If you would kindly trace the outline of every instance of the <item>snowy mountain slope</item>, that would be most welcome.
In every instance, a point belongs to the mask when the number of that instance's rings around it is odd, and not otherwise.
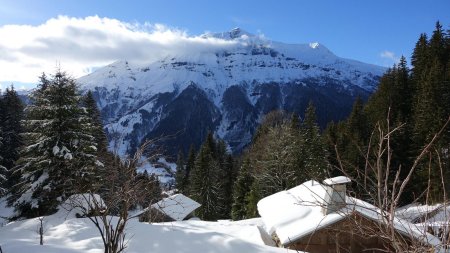
[[[158,60],[143,65],[125,61],[118,61],[79,79],[82,89],[94,90],[94,95],[102,112],[111,141],[110,147],[119,151],[121,155],[131,152],[141,143],[142,139],[168,135],[177,136],[165,142],[168,153],[173,155],[180,149],[186,152],[191,144],[198,146],[209,131],[214,131],[229,144],[232,151],[238,151],[247,145],[262,115],[274,109],[281,109],[302,114],[311,99],[316,105],[320,123],[324,125],[327,121],[341,119],[347,115],[356,96],[367,97],[375,88],[385,68],[338,57],[318,43],[302,44],[287,44],[268,40],[260,36],[256,36],[237,28],[228,32],[203,34],[200,38],[205,40],[212,39],[223,41],[223,48],[206,48],[199,52],[170,53]]]

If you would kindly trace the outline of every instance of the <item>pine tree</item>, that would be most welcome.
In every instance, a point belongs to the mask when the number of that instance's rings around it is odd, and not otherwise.
[[[230,194],[232,194],[231,189],[232,186],[230,180],[232,180],[227,170],[229,168],[226,164],[226,145],[224,141],[220,139],[216,141],[215,152],[216,150],[215,158],[215,162],[217,165],[217,180],[218,192],[217,196],[218,202],[218,209],[217,218],[225,219],[226,218],[230,218],[231,204]]]
[[[0,197],[1,197],[5,194],[6,190],[5,187],[7,176],[6,178],[7,171],[5,167],[3,165],[3,158],[1,152],[0,153]],[[3,104],[3,100],[1,94],[1,89],[0,92],[0,151],[2,151],[4,147],[3,146],[3,118],[4,116],[3,115],[5,110]]]
[[[429,55],[428,40],[427,36],[424,32],[423,34],[421,34],[419,39],[417,42],[412,54],[411,59],[411,64],[413,67],[411,77],[413,83],[417,86],[420,82],[424,76],[427,71],[428,67],[427,66],[427,59],[429,59]]]
[[[305,118],[301,126],[301,151],[303,158],[304,163],[302,167],[304,168],[306,175],[309,179],[313,179],[321,181],[327,173],[328,168],[326,148],[322,140],[319,127],[316,122],[317,121],[314,104],[310,102],[306,110],[305,114]]]
[[[261,199],[266,196],[261,194],[262,193],[260,181],[256,180],[252,182],[249,193],[246,196],[245,200],[247,204],[246,207],[246,216],[247,218],[251,218],[258,217],[257,203],[258,203],[260,199]]]
[[[450,115],[450,88],[449,61],[450,55],[449,44],[449,40],[438,21],[432,36],[429,41],[428,46],[428,54],[422,59],[418,59],[425,63],[421,73],[416,73],[416,66],[413,70],[413,76],[417,76],[420,74],[416,84],[417,88],[417,96],[415,100],[414,115],[414,141],[418,151],[433,138],[434,134],[438,132]],[[450,160],[446,154],[450,147],[450,130],[446,129],[441,137],[440,141],[436,143],[435,148],[441,159],[436,158],[435,156],[430,154],[429,159],[423,162],[418,171],[418,177],[427,180],[416,180],[419,190],[429,186],[422,182],[431,182],[429,188],[431,193],[429,197],[433,200],[440,199],[442,194],[441,184],[440,183],[442,175],[446,176],[450,175],[450,170],[448,165]]]
[[[212,132],[209,132],[205,141],[204,145],[207,145],[210,152],[213,158],[217,160],[218,158],[218,146],[216,140],[215,140]]]
[[[218,196],[219,187],[217,183],[218,181],[218,165],[215,161],[211,149],[212,145],[211,144],[215,140],[207,138],[205,142],[200,149],[199,153],[195,161],[195,166],[191,172],[190,195],[195,201],[199,202],[202,206],[196,210],[196,215],[203,220],[213,220],[217,219],[219,211]]]
[[[349,175],[356,181],[364,182],[364,188],[368,179],[368,172],[365,166],[366,160],[364,156],[364,152],[367,148],[369,136],[369,124],[363,108],[363,101],[358,96],[353,105],[352,111],[349,116],[344,125],[344,132],[340,143],[341,145],[339,148],[343,151],[341,155],[343,159],[349,168]],[[357,192],[365,192],[360,188],[355,188]],[[361,185],[357,186],[361,188]]]
[[[175,186],[179,193],[187,194],[186,189],[187,178],[186,167],[184,163],[183,155],[181,149],[177,157],[176,167],[175,180]]]
[[[359,143],[365,140],[369,137],[368,121],[366,115],[364,111],[364,105],[362,99],[358,96],[353,105],[352,110],[347,120],[346,124],[347,132],[352,135],[351,137],[357,142]]]
[[[93,180],[97,183],[95,184],[100,186],[99,193],[102,195],[108,192],[108,187],[111,187],[106,183],[110,171],[109,169],[115,167],[115,159],[116,159],[112,153],[108,151],[108,140],[104,129],[100,112],[98,108],[92,92],[90,90],[81,98],[81,105],[84,109],[87,115],[85,127],[88,129],[84,130],[93,137],[93,141],[96,145],[97,166],[95,175]]]
[[[232,220],[240,220],[248,218],[247,215],[247,208],[249,205],[247,196],[249,195],[254,179],[250,172],[250,162],[247,158],[243,163],[241,168],[240,168],[238,176],[234,185],[233,193],[232,216]]]
[[[24,122],[26,145],[15,169],[15,173],[21,176],[20,181],[13,189],[13,194],[10,200],[14,205],[19,215],[29,217],[48,214],[54,212],[59,203],[74,193],[88,191],[95,181],[98,166],[99,162],[96,155],[97,147],[89,119],[84,108],[80,106],[81,99],[75,81],[59,70],[50,78],[42,74],[38,89],[31,94],[32,103],[26,108],[26,118]]]
[[[191,145],[186,163],[185,170],[185,181],[184,185],[185,191],[187,193],[191,192],[190,191],[191,173],[191,171],[193,171],[195,164],[196,154],[195,149],[193,145]]]
[[[23,118],[23,114],[24,106],[13,86],[7,88],[3,98],[2,114],[1,119],[3,127],[3,148],[0,149],[0,154],[3,158],[3,162],[0,163],[8,170],[6,186],[9,188],[18,183],[18,178],[13,173],[14,166],[19,157],[19,153],[23,143],[21,135],[23,131],[20,123]]]
[[[225,219],[229,219],[231,216],[231,212],[233,200],[233,188],[234,182],[236,177],[234,169],[234,164],[232,156],[230,154],[226,154],[225,147],[225,143],[220,139],[218,150],[223,150],[219,152],[219,157],[223,157],[218,161],[219,165],[218,175],[219,195],[219,218]]]
[[[397,69],[396,77],[395,90],[394,92],[395,94],[393,99],[397,102],[393,104],[397,110],[396,114],[393,117],[396,122],[407,123],[411,123],[413,98],[415,93],[415,88],[410,80],[410,71],[407,65],[406,59],[403,55],[400,59]]]
[[[96,102],[90,89],[83,98],[82,104],[85,108],[88,116],[89,116],[89,121],[91,131],[97,145],[99,157],[102,153],[107,152],[108,146],[108,141],[103,126],[101,115]]]
[[[413,76],[420,75],[416,83],[417,89],[417,97],[415,101],[414,115],[415,121],[415,125],[414,130],[416,143],[420,146],[431,139],[432,137],[444,123],[450,112],[449,105],[450,107],[448,88],[449,87],[450,77],[446,74],[448,70],[449,53],[448,48],[448,39],[446,40],[442,27],[438,22],[428,45],[427,55],[418,55],[423,58],[416,57],[415,62],[421,62],[426,66],[421,66],[418,70],[415,65],[413,71]]]
[[[370,128],[374,127],[378,124],[384,124],[388,115],[391,116],[391,112],[390,111],[394,103],[398,102],[393,100],[393,90],[395,87],[395,79],[397,68],[396,64],[391,68],[389,68],[381,78],[377,91],[370,97],[364,109],[368,118]]]
[[[6,189],[5,186],[7,178],[6,177],[7,172],[6,167],[3,166],[3,158],[4,157],[0,156],[0,197],[1,197],[6,193]],[[0,150],[2,150],[4,148],[2,140],[2,129],[0,126]],[[1,99],[0,101],[1,103]]]
[[[177,173],[180,183],[184,182],[189,188],[190,196],[202,204],[202,206],[197,212],[198,216],[204,219],[212,220],[220,218],[231,218],[231,213],[233,186],[236,175],[234,171],[234,162],[232,156],[227,153],[225,141],[221,140],[216,141],[211,133],[209,133],[203,144],[197,157],[195,158],[195,153],[192,146],[184,171],[180,168]]]

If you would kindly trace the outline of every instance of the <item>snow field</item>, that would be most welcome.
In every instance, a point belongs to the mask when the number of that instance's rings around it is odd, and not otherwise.
[[[126,253],[143,253],[147,252],[158,253],[196,253],[201,252],[205,253],[240,252],[250,253],[255,252],[281,253],[296,252],[288,250],[265,245],[258,227],[262,225],[262,221],[258,219],[234,222],[230,221],[207,222],[195,220],[154,224],[140,223],[137,219],[133,219],[128,222],[127,230],[128,246]],[[0,227],[0,244],[4,253],[21,253],[25,252],[42,253],[103,253],[103,245],[100,235],[89,219],[85,218],[74,218],[72,214],[60,210],[55,214],[44,218],[44,229],[45,233],[43,246],[39,245],[39,237],[38,230],[39,222],[37,218],[13,222]],[[8,210],[3,205],[0,214],[5,214]]]

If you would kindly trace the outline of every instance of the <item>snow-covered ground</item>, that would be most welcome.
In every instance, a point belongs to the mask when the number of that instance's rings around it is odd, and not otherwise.
[[[276,252],[280,253],[295,252],[285,249],[268,246],[263,242],[269,240],[262,236],[259,228],[262,224],[261,219],[255,219],[235,222],[229,221],[208,222],[196,220],[155,224],[141,223],[136,219],[132,219],[128,225],[127,236],[130,240],[126,252],[131,253],[143,253],[147,252],[158,253],[167,253],[174,252],[178,253],[219,252],[243,252],[247,253],[256,252]],[[37,218],[13,222],[0,227],[0,244],[4,253],[21,253],[25,252],[42,253],[82,253],[103,253],[102,239],[94,226],[87,218],[75,218],[67,215],[67,212],[60,211],[44,219],[45,229],[44,246],[39,245],[39,236],[37,232],[39,222]],[[10,212],[3,205],[1,212]]]
[[[13,214],[13,209],[6,207],[6,199],[4,198],[0,198],[0,228],[5,225],[7,224],[7,222],[6,218],[12,216]],[[1,244],[1,238],[0,240],[0,246]]]

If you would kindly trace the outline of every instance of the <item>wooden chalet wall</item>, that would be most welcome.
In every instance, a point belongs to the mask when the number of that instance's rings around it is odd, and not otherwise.
[[[154,208],[150,208],[150,209],[140,215],[139,216],[139,221],[142,222],[169,222],[174,221],[174,219],[167,215]]]
[[[347,218],[329,226],[321,229],[287,246],[287,248],[302,251],[313,253],[355,253],[362,252],[366,253],[385,252],[394,252],[374,231],[380,230],[374,222],[359,215],[356,215],[350,218]],[[404,239],[410,241],[409,239],[397,234]]]
[[[174,219],[158,210],[154,208],[150,208],[150,209],[143,213],[139,215],[139,221],[142,222],[149,222],[153,223],[166,222],[170,222],[175,221]],[[184,220],[187,220],[193,217],[193,213],[190,213],[189,215],[184,218]]]

